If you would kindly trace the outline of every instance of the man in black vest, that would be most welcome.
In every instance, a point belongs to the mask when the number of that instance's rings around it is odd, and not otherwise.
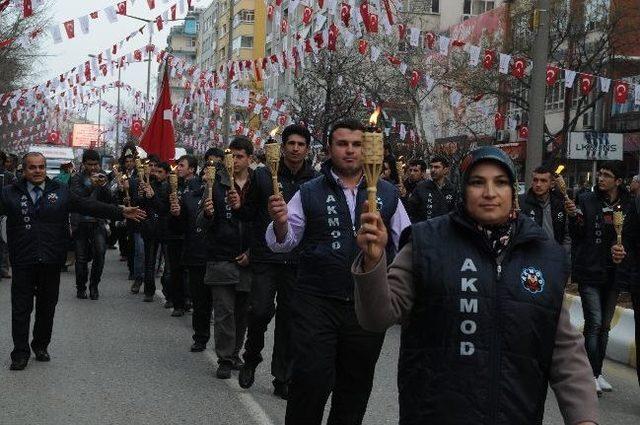
[[[461,163],[463,203],[454,213],[411,226],[410,240],[400,251],[387,271],[388,258],[384,250],[389,237],[379,213],[362,214],[358,243],[363,252],[351,268],[356,281],[356,305],[359,321],[366,330],[381,331],[403,321],[398,371],[400,425],[436,424],[441,425],[509,424],[536,425],[542,424],[548,385],[554,390],[566,424],[593,425],[598,421],[597,398],[581,335],[571,326],[568,309],[563,304],[564,288],[568,277],[567,256],[534,222],[515,211],[515,168],[507,154],[495,147],[487,146],[471,151]]]
[[[561,246],[565,241],[565,237],[567,234],[567,215],[565,211],[564,197],[557,191],[552,191],[551,187],[553,179],[553,172],[546,167],[540,166],[533,171],[532,186],[526,194],[521,195],[519,204],[521,209],[521,213],[533,219],[538,225],[542,227],[549,237],[555,239]]]
[[[292,358],[290,392],[287,405],[286,425],[321,425],[326,402],[332,392],[331,410],[328,420],[329,424],[362,424],[372,386],[375,367],[384,339],[384,332],[368,332],[357,323],[353,301],[353,281],[349,267],[357,253],[356,230],[359,226],[360,213],[366,206],[367,189],[363,174],[362,140],[364,127],[357,121],[347,120],[335,124],[329,136],[329,160],[323,164],[321,175],[302,185],[288,204],[279,196],[270,196],[269,211],[274,221],[267,229],[266,240],[273,252],[288,252],[299,245],[300,251],[298,276],[290,296]],[[386,247],[391,257],[395,253],[401,232],[411,224],[399,199],[397,188],[382,179],[378,184],[378,205],[385,225],[393,236]]]
[[[420,182],[416,187],[409,198],[407,206],[407,211],[413,224],[446,214],[453,210],[456,204],[458,196],[457,191],[453,184],[448,180],[447,176],[449,172],[449,161],[444,156],[436,155],[430,160],[430,167],[431,179]]]
[[[46,159],[41,153],[31,152],[23,157],[23,179],[3,188],[0,203],[1,211],[8,216],[7,231],[9,252],[13,269],[11,293],[12,307],[12,332],[14,348],[11,354],[11,370],[22,370],[27,366],[32,348],[38,361],[49,361],[48,347],[51,337],[55,309],[58,299],[61,266],[65,263],[69,235],[68,218],[70,212],[115,219],[129,218],[138,221],[146,216],[139,208],[124,208],[99,202],[89,198],[78,197],[66,187],[46,177]],[[31,350],[28,339],[31,313],[33,309],[34,295],[36,299],[36,311]]]
[[[267,207],[269,197],[273,194],[273,179],[268,167],[257,167],[252,177],[249,191],[242,205],[237,193],[231,192],[230,203],[243,221],[252,222],[251,250],[252,288],[250,295],[247,336],[243,357],[244,365],[239,372],[239,384],[243,389],[253,386],[255,370],[262,359],[262,351],[264,347],[264,336],[268,326],[275,314],[274,346],[271,362],[271,373],[273,377],[274,394],[286,399],[288,394],[289,368],[290,363],[288,330],[289,326],[287,292],[295,281],[298,259],[298,252],[282,253],[274,253],[267,247],[264,236],[270,219]],[[290,200],[302,184],[313,178],[316,174],[307,158],[310,149],[311,135],[304,126],[290,125],[282,132],[281,158],[278,171],[278,184],[285,201]]]
[[[73,227],[73,236],[75,243],[76,262],[75,266],[77,298],[82,299],[87,299],[86,288],[89,280],[90,299],[95,300],[99,298],[98,287],[103,271],[107,246],[107,233],[105,220],[86,215],[74,213],[71,217],[71,223]],[[101,172],[99,152],[91,149],[83,151],[81,172],[73,175],[69,181],[69,188],[76,196],[93,199],[105,203],[112,203],[113,199],[107,184],[107,178],[105,173]],[[91,260],[91,273],[89,278],[88,264]]]

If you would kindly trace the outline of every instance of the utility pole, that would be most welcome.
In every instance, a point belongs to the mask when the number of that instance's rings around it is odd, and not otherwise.
[[[149,27],[149,41],[147,47],[148,54],[147,81],[146,94],[147,100],[147,104],[150,100],[150,86],[151,64],[151,52],[150,47],[152,43],[152,39],[153,31]],[[148,108],[145,107],[145,123],[148,123]]]
[[[222,131],[223,135],[223,142],[227,144],[229,143],[229,133],[231,106],[231,82],[229,78],[229,73],[227,70],[226,81],[225,103],[223,113]],[[228,21],[228,39],[226,55],[226,61],[227,65],[231,63],[232,57],[233,28],[234,14],[234,0],[228,0],[228,10],[229,14]]]
[[[546,83],[546,70],[549,45],[550,27],[549,0],[538,0],[534,12],[533,25],[536,32],[533,51],[533,68],[531,76],[531,88],[529,94],[529,135],[526,152],[525,180],[527,189],[531,186],[532,176],[532,170],[542,162],[544,139],[545,113]]]
[[[122,67],[120,63],[118,63],[118,70],[117,93],[117,102],[116,125],[116,133],[115,150],[116,156],[119,149],[120,133],[120,123],[119,119],[120,115],[121,100],[120,93],[122,83],[121,80],[121,71]]]

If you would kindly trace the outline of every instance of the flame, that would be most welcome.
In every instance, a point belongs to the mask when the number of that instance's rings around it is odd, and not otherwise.
[[[269,134],[272,138],[276,136],[276,135],[279,130],[279,126],[276,126]]]
[[[170,172],[175,173],[176,168],[177,170],[177,165],[172,165],[170,166],[171,170]]]
[[[561,164],[560,164],[555,171],[555,174],[559,175],[565,168],[565,166]]]
[[[370,117],[369,122],[372,125],[376,125],[377,123],[378,117],[381,111],[381,107],[377,107]]]

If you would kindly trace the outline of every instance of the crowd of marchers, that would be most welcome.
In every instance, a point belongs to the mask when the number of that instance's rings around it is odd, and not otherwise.
[[[330,397],[329,424],[362,424],[387,328],[400,323],[398,387],[401,424],[541,424],[549,384],[554,391],[566,424],[596,424],[598,396],[613,389],[602,372],[610,326],[621,290],[629,292],[636,312],[636,340],[640,331],[640,260],[639,177],[626,188],[621,162],[601,162],[595,186],[567,192],[554,170],[541,166],[532,171],[532,187],[519,197],[516,169],[508,155],[491,145],[473,150],[461,160],[455,185],[448,179],[452,167],[445,155],[399,163],[387,148],[377,189],[377,212],[369,212],[363,165],[363,125],[349,118],[333,125],[322,155],[311,155],[311,133],[301,124],[284,128],[280,142],[281,159],[274,177],[248,138],[237,136],[230,141],[227,152],[211,147],[201,163],[194,155],[181,156],[172,165],[151,154],[142,162],[134,146],[125,146],[116,165],[103,171],[99,152],[85,149],[77,173],[72,164],[63,164],[58,178],[46,177],[46,157],[29,152],[13,169],[1,169],[0,213],[6,216],[6,248],[11,266],[12,371],[26,368],[33,352],[37,361],[50,361],[49,350],[62,270],[74,265],[77,299],[98,301],[106,251],[116,246],[129,274],[128,292],[148,303],[157,299],[157,279],[165,308],[176,318],[191,312],[193,343],[184,352],[201,353],[210,345],[218,357],[217,379],[232,379],[235,370],[240,387],[250,389],[263,358],[267,328],[274,318],[274,342],[270,365],[274,395],[286,400],[286,424],[321,424]],[[573,327],[564,300],[567,282],[576,282],[586,320],[582,334]],[[28,332],[35,303],[35,318],[31,343]]]

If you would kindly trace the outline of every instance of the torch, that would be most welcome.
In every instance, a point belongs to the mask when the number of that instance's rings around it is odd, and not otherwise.
[[[555,180],[556,186],[561,194],[562,194],[565,200],[565,201],[570,199],[569,198],[567,194],[567,190],[566,183],[560,173],[565,169],[564,165],[560,164],[555,171]]]
[[[377,119],[380,113],[380,108],[376,108],[375,112],[371,116],[369,122],[369,126],[363,134],[363,143],[362,147],[363,157],[363,165],[365,177],[367,185],[368,201],[368,206],[369,212],[377,212],[377,184],[382,168],[384,152],[383,143],[383,137],[380,129],[376,128]],[[368,249],[371,251],[371,244]]]
[[[124,190],[125,196],[125,200],[124,198],[125,204],[126,206],[130,206],[130,199],[129,186],[129,182],[127,174],[126,173],[122,175],[122,182]]]
[[[234,164],[233,155],[230,149],[226,149],[225,152],[224,163],[230,179],[230,183],[232,190],[235,190],[234,171]]]
[[[213,187],[215,182],[216,174],[216,169],[215,165],[213,161],[209,161],[206,171],[207,183],[207,198],[209,199],[213,199]]]
[[[280,160],[281,150],[279,145],[273,138],[278,130],[278,126],[275,129],[271,131],[270,136],[265,146],[265,151],[266,161],[272,176],[273,188],[274,195],[279,196],[280,194],[279,186],[278,181],[278,172]]]
[[[622,233],[624,222],[624,214],[619,205],[613,213],[613,221],[614,227],[617,237],[617,245],[622,245]]]
[[[150,165],[149,161],[145,161],[143,165],[144,175],[144,180],[148,185],[150,182]]]
[[[404,159],[401,155],[396,162],[396,166],[400,187],[404,187]]]
[[[178,177],[176,171],[176,166],[171,166],[171,169],[169,175],[169,179],[170,189],[171,193],[175,194],[177,192],[178,186]]]

